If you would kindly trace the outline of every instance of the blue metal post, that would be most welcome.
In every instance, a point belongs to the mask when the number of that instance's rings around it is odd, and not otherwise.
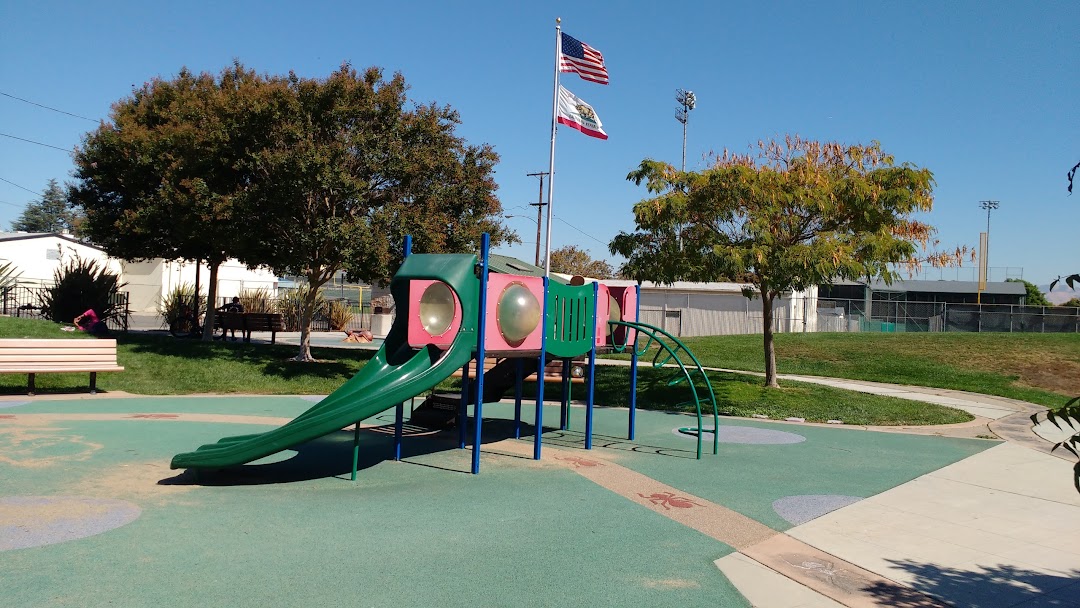
[[[628,440],[634,440],[636,427],[636,404],[637,370],[638,361],[637,342],[639,332],[634,329],[634,339],[632,347],[630,389]],[[640,319],[640,285],[635,285],[635,311],[634,322],[638,323]],[[630,327],[625,329],[630,332]]]
[[[483,233],[481,244],[482,265],[480,279],[480,293],[477,350],[477,370],[476,393],[474,411],[474,428],[472,466],[472,474],[478,474],[480,465],[480,452],[485,370],[483,364],[485,360],[486,308],[487,299],[489,250],[490,238],[488,233]]]
[[[396,462],[401,460],[402,443],[403,425],[403,417],[404,403],[400,403],[396,406],[395,419],[394,450],[394,458]]]
[[[394,457],[395,461],[400,461],[401,457],[403,426],[403,416],[404,402],[397,404],[395,415],[394,452]],[[411,254],[412,242],[411,235],[406,235],[403,247],[403,254],[406,259]]]
[[[469,386],[471,361],[463,365],[462,376],[462,383],[458,416],[459,442],[459,449],[465,449],[466,445],[467,432],[466,428],[467,422],[467,409],[469,397]]]
[[[541,456],[543,424],[544,380],[544,372],[546,360],[546,350],[548,288],[549,278],[545,277],[543,283],[543,309],[541,321],[543,329],[539,359],[537,386],[537,399],[535,419],[534,460],[540,460]]]
[[[593,420],[594,406],[594,395],[596,360],[597,324],[599,316],[598,293],[599,283],[594,281],[593,307],[591,341],[591,347],[589,355],[588,382],[586,405],[586,428],[585,447],[588,451],[592,449]]]
[[[515,362],[516,366],[515,375],[515,418],[514,431],[516,439],[520,439],[521,423],[521,414],[523,386],[524,366],[524,359],[518,358]]]

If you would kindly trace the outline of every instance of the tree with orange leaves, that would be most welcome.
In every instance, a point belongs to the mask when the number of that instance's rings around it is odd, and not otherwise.
[[[932,210],[932,172],[907,163],[897,165],[876,141],[868,145],[849,145],[791,137],[761,142],[747,155],[725,152],[713,158],[712,167],[699,172],[682,172],[667,163],[646,159],[626,178],[638,185],[645,184],[651,196],[634,206],[637,232],[618,234],[608,248],[628,259],[621,272],[636,279],[669,283],[679,280],[707,281],[735,277],[750,283],[762,301],[766,386],[777,387],[773,334],[774,300],[784,292],[845,279],[880,278],[888,283],[896,278],[900,266],[914,267],[924,263],[943,265],[957,261],[966,251],[926,253],[935,244],[932,227],[913,218],[914,214]]]

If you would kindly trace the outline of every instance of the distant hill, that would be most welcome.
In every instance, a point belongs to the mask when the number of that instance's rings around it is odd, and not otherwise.
[[[1061,304],[1075,297],[1080,298],[1080,285],[1077,285],[1077,289],[1069,289],[1066,283],[1062,282],[1056,285],[1054,291],[1049,291],[1049,284],[1037,286],[1045,295],[1048,301],[1056,305]]]

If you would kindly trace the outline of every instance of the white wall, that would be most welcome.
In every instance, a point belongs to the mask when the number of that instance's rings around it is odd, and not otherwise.
[[[748,299],[741,292],[742,285],[727,283],[677,283],[669,287],[645,283],[641,290],[641,321],[660,327],[677,336],[700,336],[763,333],[761,302],[760,298]],[[774,331],[783,332],[815,331],[817,319],[816,311],[817,289],[813,287],[805,291],[785,294],[774,301]]]
[[[123,272],[119,261],[108,257],[102,250],[80,243],[75,240],[53,235],[28,236],[22,239],[20,234],[12,239],[0,241],[0,260],[13,262],[21,274],[18,279],[20,283],[44,285],[51,285],[57,269],[71,261],[76,255],[85,260],[94,260],[104,265],[107,270],[118,275]]]
[[[132,270],[144,273],[140,275],[132,274],[128,284],[134,283],[136,278],[146,281],[151,286],[147,291],[147,300],[140,300],[140,308],[136,308],[134,302],[135,298],[134,291],[132,297],[132,310],[150,312],[156,310],[159,300],[175,288],[185,284],[195,285],[196,267],[194,262],[155,260],[157,261],[140,263],[156,265],[151,269],[141,268],[131,265]],[[230,299],[243,291],[264,288],[269,289],[274,297],[277,287],[277,278],[269,269],[261,268],[250,270],[237,260],[228,260],[219,267],[217,296],[219,303],[223,297]],[[204,295],[208,294],[210,274],[209,268],[204,262],[199,269],[200,290]],[[156,282],[156,290],[153,286]]]

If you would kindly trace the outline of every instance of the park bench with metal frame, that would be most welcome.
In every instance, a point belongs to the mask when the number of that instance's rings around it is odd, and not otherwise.
[[[41,373],[57,373],[90,372],[90,394],[96,394],[96,377],[98,372],[115,371],[124,371],[124,367],[118,365],[116,339],[0,339],[0,373],[24,373],[28,375],[27,391],[30,396],[35,393],[35,375]]]

